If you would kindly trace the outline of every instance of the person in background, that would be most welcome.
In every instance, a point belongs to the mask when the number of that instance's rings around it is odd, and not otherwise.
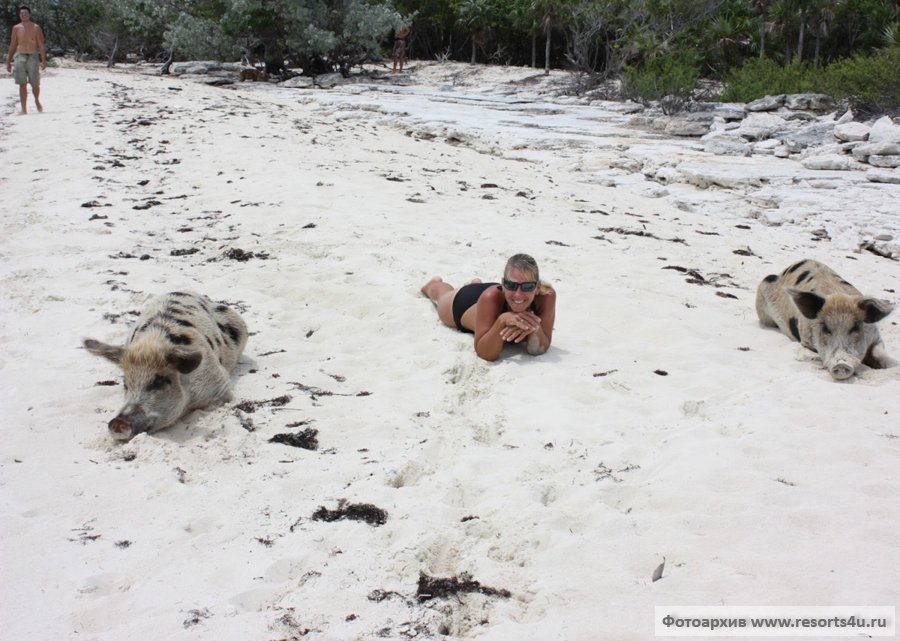
[[[402,26],[396,33],[392,52],[393,66],[391,73],[395,74],[403,71],[404,64],[406,59],[406,42],[411,29],[407,26]]]
[[[20,6],[19,11],[20,23],[12,28],[6,66],[8,72],[12,72],[14,80],[19,86],[21,110],[20,115],[27,115],[27,85],[31,84],[35,105],[38,111],[42,113],[43,109],[40,99],[40,70],[46,69],[46,56],[44,36],[40,26],[31,21],[31,10],[26,6]]]

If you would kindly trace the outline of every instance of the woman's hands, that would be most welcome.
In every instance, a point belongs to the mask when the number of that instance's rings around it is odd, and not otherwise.
[[[518,343],[527,338],[541,328],[541,318],[537,315],[530,311],[523,312],[506,312],[501,315],[500,319],[504,325],[500,331],[500,336],[503,341],[507,342]]]

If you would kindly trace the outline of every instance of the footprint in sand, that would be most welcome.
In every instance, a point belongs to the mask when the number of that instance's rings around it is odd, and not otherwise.
[[[448,576],[455,575],[459,567],[460,555],[460,544],[452,537],[444,535],[433,537],[432,542],[426,547],[418,552],[416,556],[422,571],[431,576]]]
[[[404,467],[390,475],[388,480],[388,484],[393,487],[398,489],[404,487],[415,485],[428,471],[419,463],[412,461],[407,463]]]
[[[132,582],[127,576],[113,573],[102,573],[87,578],[83,587],[79,588],[78,592],[82,595],[94,597],[104,597],[115,594],[129,591],[132,586]]]
[[[472,373],[472,365],[463,360],[460,360],[449,369],[444,372],[448,382],[454,385],[469,379]]]

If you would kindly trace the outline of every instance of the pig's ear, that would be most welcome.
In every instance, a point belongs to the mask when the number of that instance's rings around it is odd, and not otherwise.
[[[181,374],[187,374],[195,370],[200,364],[202,360],[202,355],[201,351],[182,349],[174,349],[167,354],[167,362],[176,368]]]
[[[869,297],[860,299],[857,304],[859,309],[863,311],[865,315],[864,320],[867,323],[875,323],[881,320],[891,313],[894,307],[889,301]]]
[[[815,319],[819,314],[826,301],[823,297],[811,292],[788,288],[786,292],[790,295],[799,311],[808,319]]]
[[[93,354],[105,358],[118,365],[120,364],[125,351],[123,347],[110,345],[91,339],[85,339],[83,342],[83,347]]]

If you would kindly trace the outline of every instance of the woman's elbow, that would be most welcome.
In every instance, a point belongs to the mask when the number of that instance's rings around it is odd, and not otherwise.
[[[495,361],[499,358],[501,351],[494,351],[482,348],[476,345],[475,350],[478,357],[484,360],[491,362]]]

